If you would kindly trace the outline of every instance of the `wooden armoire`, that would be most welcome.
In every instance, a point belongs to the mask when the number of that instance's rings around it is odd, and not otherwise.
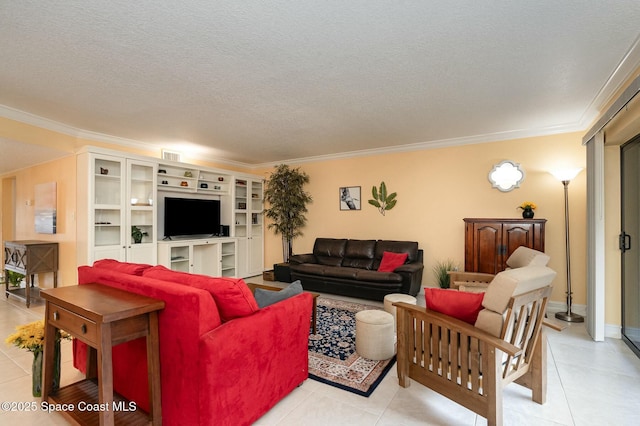
[[[522,245],[544,252],[545,244],[545,227],[546,219],[503,219],[481,218],[465,218],[465,272],[478,272],[496,274],[507,268],[506,262],[508,258],[515,249]]]

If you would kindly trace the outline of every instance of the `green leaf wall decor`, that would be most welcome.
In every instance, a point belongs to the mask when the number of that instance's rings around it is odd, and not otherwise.
[[[372,189],[372,199],[368,200],[368,203],[377,208],[384,217],[386,211],[392,209],[396,205],[397,201],[396,197],[398,193],[394,192],[388,195],[386,185],[384,181],[382,181],[379,187],[373,186]]]

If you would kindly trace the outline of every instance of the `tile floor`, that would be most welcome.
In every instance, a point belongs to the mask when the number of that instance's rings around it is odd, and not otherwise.
[[[588,335],[583,324],[572,324],[562,332],[549,331],[548,399],[546,404],[541,406],[533,402],[525,389],[513,383],[505,389],[504,404],[505,425],[640,425],[640,360],[618,339],[608,339],[604,342],[593,342]],[[486,425],[485,419],[415,382],[408,388],[399,388],[394,368],[368,399],[309,379],[255,423],[260,426],[341,425],[357,426],[444,425]],[[31,353],[6,345],[3,340],[0,344],[0,402],[40,402],[31,396]],[[0,337],[4,338],[14,331],[14,326],[43,318],[43,304],[37,302],[28,309],[19,301],[2,297],[0,301]],[[0,409],[0,424],[29,425],[67,425],[59,413],[6,411]],[[71,365],[71,344],[63,341],[62,386],[82,378]],[[419,295],[418,300],[423,301],[425,296]],[[261,277],[249,281],[260,282]]]

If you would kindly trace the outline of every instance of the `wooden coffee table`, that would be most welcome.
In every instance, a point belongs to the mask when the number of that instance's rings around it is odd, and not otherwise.
[[[311,321],[313,334],[316,334],[317,330],[317,298],[321,294],[309,291],[305,291],[303,292],[308,293],[313,296],[313,300],[312,317]],[[256,288],[272,291],[279,291],[284,288],[279,287],[261,284],[253,283],[247,283],[247,285],[254,294]]]

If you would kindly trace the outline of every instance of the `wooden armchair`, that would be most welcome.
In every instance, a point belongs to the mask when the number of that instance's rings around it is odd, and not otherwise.
[[[488,287],[478,319],[474,325],[434,311],[404,303],[396,303],[398,344],[397,353],[397,367],[400,387],[408,387],[411,378],[488,419],[488,425],[501,425],[503,417],[502,402],[502,388],[513,381],[532,390],[532,399],[542,405],[546,399],[546,337],[543,332],[544,315],[555,272],[545,267],[528,267],[500,272]]]
[[[451,288],[456,290],[474,292],[481,292],[486,291],[486,289],[495,276],[494,274],[473,272],[453,271],[449,271],[448,274]]]
[[[495,276],[494,274],[474,272],[453,271],[449,271],[448,274],[450,282],[450,287],[461,291],[476,292],[481,292],[486,291],[486,289]],[[506,262],[507,266],[512,269],[530,266],[546,266],[550,258],[544,253],[524,246],[520,246],[510,255]]]

